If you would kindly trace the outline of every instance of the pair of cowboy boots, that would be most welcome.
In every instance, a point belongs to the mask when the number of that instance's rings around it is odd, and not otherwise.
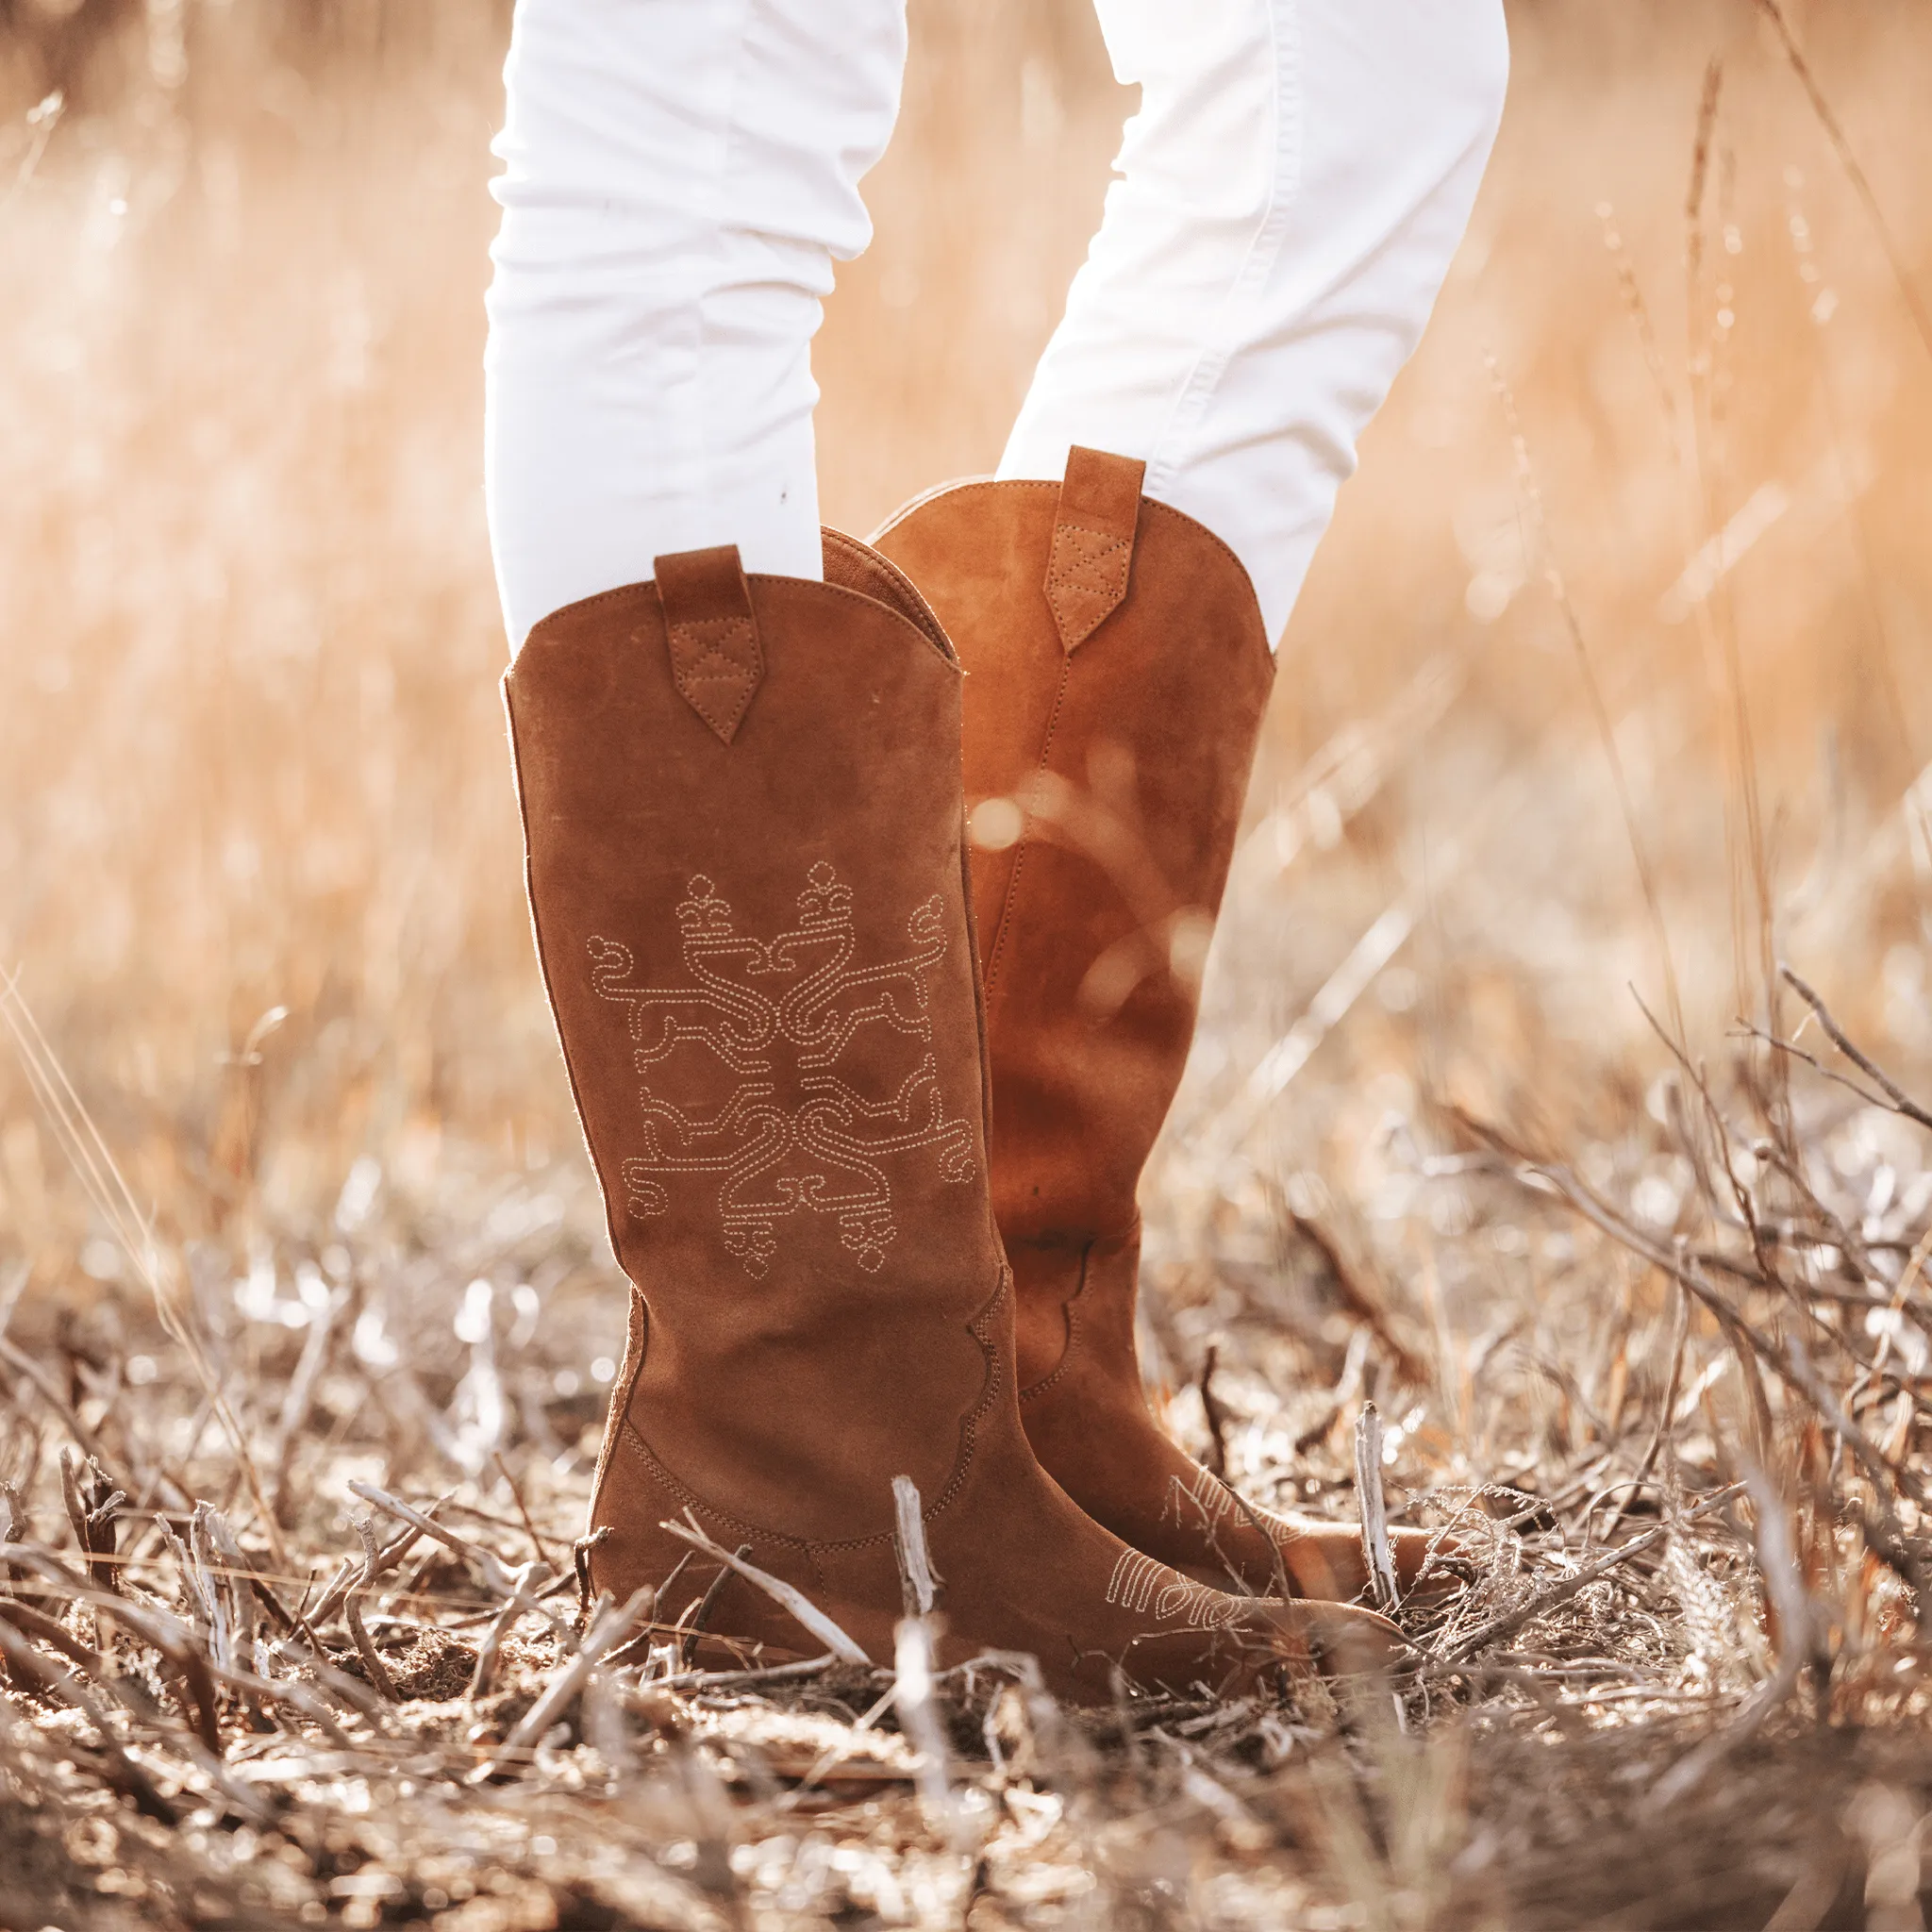
[[[826,531],[824,582],[744,575],[734,548],[659,558],[653,580],[574,604],[537,626],[506,678],[539,954],[619,1260],[636,1290],[592,1503],[591,1576],[600,1590],[659,1589],[656,1617],[719,1657],[798,1659],[825,1647],[781,1599],[790,1585],[872,1659],[889,1659],[904,1601],[892,1478],[915,1484],[944,1618],[942,1662],[993,1649],[1032,1654],[1061,1695],[1249,1688],[1307,1668],[1377,1669],[1403,1650],[1392,1624],[1336,1603],[1364,1580],[1353,1534],[1255,1512],[1165,1438],[1145,1407],[1133,1339],[1139,1174],[1178,1081],[1193,1025],[1200,959],[1221,893],[1274,666],[1250,583],[1234,555],[1192,520],[1141,495],[1141,464],[1076,449],[1062,483],[965,483],[920,499],[867,544]]]

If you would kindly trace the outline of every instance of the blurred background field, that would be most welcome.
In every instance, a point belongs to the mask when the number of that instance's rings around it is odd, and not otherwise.
[[[1873,1656],[1907,1659],[1884,1715],[1919,1726],[1917,1641],[1865,1534],[1894,1505],[1910,1569],[1918,1516],[1775,1374],[1765,1409],[1719,1322],[1680,1316],[1666,1262],[1730,1219],[1716,1135],[1659,1025],[1735,1114],[1745,1185],[1777,1193],[1806,1288],[1849,1274],[1877,1303],[1832,1387],[1902,1467],[1921,1457],[1932,1165],[1922,1127],[1747,1044],[1740,1025],[1793,1033],[1807,1009],[1769,971],[1787,958],[1905,1090],[1932,1091],[1932,19],[1884,0],[1765,8],[1739,0],[1522,0],[1507,121],[1476,215],[1424,347],[1374,427],[1292,625],[1192,1069],[1149,1189],[1148,1347],[1177,1430],[1208,1441],[1207,1352],[1228,1466],[1258,1490],[1349,1509],[1348,1425],[1364,1391],[1380,1397],[1399,1495],[1499,1480],[1553,1502],[1528,1569],[1567,1561],[1594,1486],[1680,1461],[1693,1489],[1743,1478],[1746,1440],[1793,1518],[1824,1659],[1806,1718],[1874,1724]],[[497,680],[506,658],[481,520],[479,364],[507,7],[493,0],[0,0],[0,965],[151,1221],[161,1280],[275,1482],[284,1557],[350,1544],[341,1471],[574,1530],[623,1314],[529,944]],[[898,141],[867,187],[878,239],[841,277],[817,352],[824,515],[862,534],[916,490],[991,466],[1094,220],[1124,112],[1084,0],[913,0],[914,55]],[[984,1914],[1112,1909],[1119,1923],[1246,1923],[1230,1870],[1310,1924],[1682,1923],[1914,1924],[1931,1753],[1877,1769],[1810,1733],[1759,1765],[1765,1794],[1836,1752],[1816,1857],[1767,1865],[1772,1797],[1698,1825],[1722,1857],[1650,1817],[1655,1870],[1633,1874],[1622,1825],[1538,1810],[1517,1772],[1426,1757],[1427,1833],[1363,1826],[1333,1792],[1261,1848],[1196,1791],[1146,1799],[1180,1838],[1166,1893],[1095,1824],[1034,1903],[991,1883]],[[102,1451],[221,1502],[251,1552],[265,1535],[99,1190],[83,1185],[23,1062],[0,1062],[1,1469],[51,1531],[63,1425],[17,1362],[39,1362]],[[1794,1639],[1764,1607],[1761,1504],[1699,1635],[1682,1575],[1615,1611],[1670,1625],[1645,1668],[1732,1712],[1781,1679]],[[1636,1251],[1517,1184],[1525,1159],[1563,1162],[1641,1239]],[[1631,1790],[1696,1746],[1676,1705],[1632,1757]],[[1571,1704],[1541,1731],[1544,1688],[1523,1738],[1602,1740],[1612,1706]],[[1737,1291],[1778,1342],[1810,1320],[1760,1286]],[[1721,1920],[1696,1873],[1739,1874]]]
[[[478,377],[503,8],[154,5],[108,28],[15,0],[7,45],[5,363],[0,924],[11,971],[140,1185],[185,1232],[314,1217],[359,1155],[426,1176],[447,1160],[543,1167],[575,1141],[527,945],[495,680],[504,659],[480,515]],[[1403,970],[1429,981],[1439,1079],[1557,1085],[1654,1063],[1625,984],[1662,998],[1657,957],[1577,656],[1544,576],[1560,566],[1607,713],[1700,1040],[1736,1018],[1722,632],[1735,633],[1781,939],[1885,1045],[1932,1052],[1919,882],[1901,804],[1932,751],[1924,455],[1932,370],[1869,222],[1762,22],[1742,4],[1619,9],[1574,3],[1522,10],[1508,122],[1475,223],[1424,349],[1374,427],[1287,642],[1257,812],[1302,783],[1314,801],[1278,931],[1242,961],[1240,998],[1291,1021],[1380,907],[1423,881],[1428,929]],[[861,533],[931,481],[989,468],[1093,220],[1123,109],[1085,8],[922,6],[900,138],[869,186],[878,241],[841,278],[818,352],[825,516]],[[1895,8],[1861,6],[1804,22],[1908,264],[1924,264],[1932,39]],[[7,1224],[50,1283],[71,1274],[87,1236],[31,1115],[8,1093]],[[1704,203],[1702,283],[1687,302],[1685,199],[1706,61],[1725,62]],[[1513,393],[1546,525],[1535,532],[1488,356]],[[1380,1042],[1344,1031],[1312,1073],[1338,1089]],[[1696,613],[1713,525],[1738,553]],[[1704,483],[1690,466],[1693,363],[1704,363]],[[1353,733],[1368,748],[1339,774],[1320,766]],[[250,1031],[275,1008],[287,1015],[243,1067]],[[57,125],[28,113],[58,84],[69,97]]]

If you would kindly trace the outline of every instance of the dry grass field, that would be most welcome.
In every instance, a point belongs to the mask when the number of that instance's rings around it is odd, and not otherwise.
[[[1402,1690],[1314,1687],[1299,1702],[1060,1710],[1002,1666],[942,1676],[924,1700],[884,1673],[699,1674],[674,1632],[632,1648],[576,1599],[572,1560],[624,1310],[533,963],[496,680],[505,656],[481,523],[478,362],[506,5],[469,0],[0,0],[0,1926],[862,1927],[1923,1927],[1932,1849],[1932,18],[1902,0],[1522,0],[1509,115],[1481,205],[1424,348],[1374,428],[1293,625],[1189,1078],[1147,1189],[1146,1352],[1172,1428],[1260,1498],[1355,1518],[1360,1415],[1374,1402],[1389,1510],[1462,1538],[1475,1579],[1409,1623],[1430,1663]],[[878,242],[841,279],[818,351],[825,514],[862,533],[918,488],[990,465],[1093,219],[1123,112],[1082,0],[921,0],[901,138],[869,186]]]

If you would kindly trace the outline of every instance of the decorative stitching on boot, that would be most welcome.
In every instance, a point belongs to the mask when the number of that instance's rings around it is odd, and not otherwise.
[[[1134,540],[1063,521],[1056,525],[1044,590],[1066,652],[1072,653],[1122,603],[1127,591]]]
[[[1049,1374],[1036,1382],[1021,1389],[1018,1398],[1023,1405],[1046,1393],[1066,1375],[1070,1369],[1079,1337],[1080,1303],[1087,1292],[1091,1278],[1091,1255],[1096,1242],[1089,1242],[1082,1252],[1080,1278],[1074,1294],[1062,1304],[1062,1313],[1066,1333],[1066,1340],[1057,1364]]]
[[[968,1328],[986,1357],[989,1371],[980,1399],[960,1423],[961,1446],[946,1486],[936,1498],[923,1499],[923,1515],[929,1523],[952,1505],[963,1491],[976,1453],[979,1424],[996,1407],[1004,1386],[1003,1357],[999,1346],[1003,1313],[1010,1298],[1011,1277],[1009,1269],[1002,1271],[999,1287]],[[813,1550],[848,1551],[892,1541],[895,1531],[886,1531],[867,1537],[813,1543]]]
[[[850,1539],[811,1540],[756,1524],[718,1508],[675,1476],[660,1460],[638,1429],[627,1406],[610,1426],[611,1440],[624,1439],[630,1450],[645,1461],[649,1476],[689,1508],[746,1539],[777,1544],[801,1552],[822,1582],[821,1555],[850,1552],[891,1543],[897,1533],[892,1529]],[[1010,1269],[1003,1269],[997,1289],[968,1327],[987,1357],[988,1374],[980,1399],[960,1423],[961,1447],[949,1480],[938,1497],[924,1502],[923,1514],[930,1522],[955,1502],[962,1491],[976,1453],[979,1424],[998,1404],[1004,1384],[1000,1338],[1011,1287]]]
[[[748,617],[679,621],[667,628],[675,688],[722,741],[729,743],[765,673],[756,624]]]
[[[1186,1491],[1187,1499],[1192,1503],[1211,1527],[1232,1512],[1235,1506],[1233,1497],[1225,1486],[1204,1467],[1197,1471],[1195,1481]]]
[[[1182,1622],[1191,1629],[1225,1627],[1242,1615],[1241,1603],[1185,1577],[1153,1557],[1130,1549],[1122,1551],[1106,1591],[1106,1603],[1140,1615],[1150,1613],[1158,1623]]]
[[[627,1008],[642,1122],[642,1149],[620,1161],[628,1212],[640,1220],[670,1212],[675,1177],[715,1175],[724,1246],[754,1278],[764,1275],[777,1251],[780,1224],[801,1213],[835,1216],[841,1243],[866,1272],[877,1272],[897,1231],[886,1158],[932,1149],[942,1180],[963,1184],[977,1172],[970,1121],[947,1115],[933,1051],[929,980],[947,952],[942,899],[936,893],[906,922],[912,952],[874,966],[857,966],[851,891],[823,860],[810,869],[795,925],[766,942],[737,932],[728,904],[707,876],[695,875],[676,911],[688,985],[652,988],[634,985],[634,956],[622,942],[594,936],[589,942],[591,985],[600,996]],[[882,1043],[897,1036],[927,1046],[907,1072],[880,1068]]]
[[[649,1478],[675,1498],[677,1504],[714,1524],[730,1530],[741,1540],[789,1549],[810,1562],[812,1546],[810,1540],[751,1523],[720,1508],[680,1480],[658,1457],[626,1412],[622,1421],[622,1434],[630,1448],[646,1465]]]
[[[937,1498],[924,1500],[923,1515],[929,1522],[941,1515],[963,1491],[976,1453],[979,1424],[998,1405],[1004,1385],[1003,1357],[1000,1341],[1011,1291],[1010,1268],[1002,1270],[998,1288],[968,1327],[987,1357],[988,1373],[980,1400],[960,1423],[961,1447],[949,1480]],[[896,1532],[888,1530],[866,1537],[813,1542],[810,1546],[814,1552],[847,1552],[891,1542]]]

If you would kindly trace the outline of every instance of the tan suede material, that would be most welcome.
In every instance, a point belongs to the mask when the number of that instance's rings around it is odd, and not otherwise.
[[[763,678],[763,661],[748,588],[735,545],[684,554],[660,559],[657,582],[667,625],[675,682],[681,695],[726,744]]]
[[[1369,1624],[1310,1624],[1306,1613],[1224,1597],[1155,1564],[1086,1518],[1037,1465],[1019,1420],[1010,1293],[988,1191],[985,1037],[966,880],[959,767],[961,678],[942,631],[901,574],[860,544],[827,533],[825,583],[738,574],[734,553],[663,559],[658,578],[567,608],[538,625],[506,678],[539,953],[618,1257],[637,1291],[592,1509],[594,1583],[616,1592],[665,1582],[688,1549],[660,1525],[687,1512],[721,1543],[805,1591],[876,1660],[889,1659],[900,1604],[890,1482],[903,1473],[920,1487],[954,1656],[991,1646],[1032,1650],[1063,1692],[1104,1698],[1116,1659],[1142,1684],[1241,1683],[1292,1662],[1310,1626],[1343,1641]],[[712,1606],[711,1639],[783,1657],[821,1647],[768,1596],[734,1575]],[[670,1623],[705,1593],[719,1566],[693,1558],[657,1612]],[[715,666],[676,638],[692,624],[735,625]]]
[[[1128,591],[1145,465],[1105,457],[1077,447],[1071,455],[1061,490],[1044,582],[1045,595],[1064,649],[1071,654],[1122,604]]]
[[[1234,556],[1194,522],[1153,501],[1141,502],[1126,601],[1069,653],[1044,594],[1058,523],[1059,485],[973,483],[927,499],[876,540],[931,602],[966,664],[965,780],[969,810],[990,796],[1015,800],[1024,815],[1024,836],[1006,849],[974,851],[974,902],[982,941],[998,1126],[992,1182],[999,1224],[1009,1247],[1048,1243],[1074,1247],[1132,1230],[1138,1177],[1180,1075],[1195,1018],[1199,944],[1219,905],[1274,667],[1250,586]]]
[[[1141,466],[1076,448],[1064,482],[971,482],[926,495],[891,521],[874,541],[918,584],[954,641],[967,673],[963,777],[980,843],[973,854],[974,903],[987,990],[993,1098],[992,1192],[1013,1270],[1024,1418],[1039,1459],[1084,1509],[1136,1546],[1201,1577],[1271,1588],[1282,1550],[1302,1591],[1348,1595],[1360,1584],[1360,1558],[1337,1566],[1297,1525],[1271,1517],[1257,1533],[1229,1492],[1158,1430],[1148,1411],[1134,1344],[1139,1177],[1177,1087],[1194,1026],[1202,953],[1222,898],[1274,669],[1253,588],[1234,554],[1200,524],[1149,498],[1124,511]],[[1127,552],[1108,551],[1125,591],[1095,625],[1073,637],[1060,587],[1071,530],[1132,531]],[[987,850],[986,830],[1004,836],[1022,823],[1019,840]]]

